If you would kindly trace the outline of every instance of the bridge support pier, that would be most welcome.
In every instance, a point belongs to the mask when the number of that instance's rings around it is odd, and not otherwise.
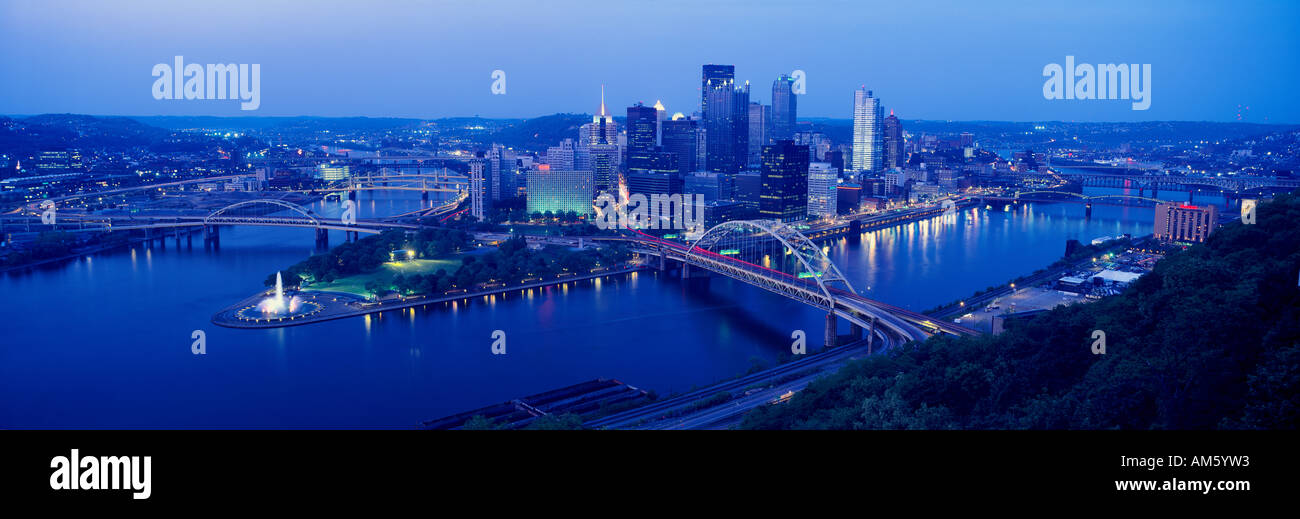
[[[855,342],[862,339],[862,334],[863,330],[861,326],[854,322],[850,322],[850,341]]]
[[[1090,203],[1086,203],[1085,206],[1085,219],[1090,219],[1092,215],[1092,204]]]
[[[837,335],[837,317],[834,312],[827,313],[826,322],[825,339],[824,346],[827,350],[836,347]]]
[[[329,239],[328,230],[323,228],[317,228],[315,236],[315,246],[318,251],[329,250]]]
[[[203,237],[205,248],[219,246],[219,227],[214,225],[203,225]]]

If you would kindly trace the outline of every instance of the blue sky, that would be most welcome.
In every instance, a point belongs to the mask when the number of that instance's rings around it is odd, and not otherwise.
[[[1250,122],[1300,123],[1296,89],[1300,73],[1300,1],[1089,2],[763,1],[636,1],[298,2],[263,0],[102,2],[46,0],[6,0],[0,8],[0,113],[21,114],[56,112],[127,115],[278,115],[443,117],[450,116],[529,117],[559,112],[593,112],[604,83],[609,107],[620,115],[629,104],[662,100],[670,112],[698,110],[701,64],[735,64],[738,79],[752,81],[755,101],[770,102],[770,85],[777,75],[799,69],[807,74],[807,93],[799,98],[800,117],[851,117],[853,89],[864,84],[905,119],[1121,121],[1154,120],[1236,120],[1239,108]],[[153,64],[170,63],[179,54],[189,63],[260,63],[262,105],[255,111],[240,111],[238,102],[217,100],[157,101],[151,95]],[[1079,63],[1151,63],[1152,101],[1149,111],[1133,111],[1127,101],[1049,101],[1042,97],[1044,65],[1063,62],[1069,54]],[[506,95],[491,95],[492,70],[506,71]]]

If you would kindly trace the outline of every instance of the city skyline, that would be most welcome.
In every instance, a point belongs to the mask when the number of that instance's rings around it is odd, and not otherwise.
[[[1047,6],[1032,13],[1004,12],[942,2],[928,7],[831,3],[802,9],[765,3],[742,10],[730,3],[706,4],[691,12],[685,3],[666,3],[655,12],[637,6],[577,4],[560,17],[536,5],[501,4],[517,12],[491,33],[473,35],[474,47],[445,45],[486,21],[491,8],[387,2],[370,9],[299,9],[293,4],[240,4],[205,7],[200,18],[163,3],[138,3],[109,7],[88,3],[14,3],[5,4],[0,43],[22,51],[0,57],[0,68],[10,80],[1,87],[0,114],[83,113],[100,115],[351,116],[431,118],[470,116],[512,118],[588,111],[600,85],[608,87],[611,107],[662,101],[668,113],[696,111],[700,94],[693,81],[704,62],[735,65],[735,82],[761,85],[754,101],[771,104],[766,86],[781,75],[801,69],[807,76],[807,92],[798,101],[800,118],[850,117],[849,92],[864,85],[882,97],[904,120],[1107,121],[1194,120],[1300,123],[1300,108],[1287,90],[1299,72],[1280,64],[1295,63],[1299,46],[1275,43],[1295,39],[1296,16],[1277,16],[1277,8],[1295,11],[1295,5],[1266,2],[1241,7],[1205,6],[1195,10],[1170,9],[1163,3],[1129,7],[1132,18],[1114,20],[1113,6]],[[189,63],[260,63],[263,94],[258,111],[240,111],[238,102],[155,100],[149,96],[150,67],[183,55]],[[1064,62],[1071,55],[1080,63],[1151,63],[1154,98],[1149,110],[1133,110],[1123,101],[1053,101],[1043,97],[1043,66]],[[645,38],[634,44],[615,40],[589,53],[573,53],[577,27],[647,16],[654,18]],[[870,51],[856,51],[861,30],[848,26],[868,9],[874,16],[865,28]],[[111,26],[122,31],[113,46],[92,45],[89,39]],[[506,95],[492,94],[493,70],[505,71]],[[169,49],[154,42],[184,35],[185,44]],[[695,19],[717,20],[719,32],[701,30]],[[304,22],[281,26],[273,21],[287,15]],[[789,38],[757,37],[776,28]],[[1195,34],[1212,32],[1221,38],[1195,38]]]

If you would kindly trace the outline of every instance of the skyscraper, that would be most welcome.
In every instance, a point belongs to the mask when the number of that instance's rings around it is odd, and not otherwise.
[[[667,113],[665,108],[661,101],[657,100],[654,106],[656,113],[656,146],[662,146],[662,138],[663,124],[667,118]]]
[[[602,84],[601,95],[601,101],[598,114],[593,116],[593,120],[588,127],[587,144],[595,145],[598,144],[617,144],[618,131],[612,116],[607,113],[604,97],[604,88]]]
[[[861,88],[854,93],[854,120],[852,166],[853,171],[874,173],[881,170],[883,166],[883,141],[882,137],[883,121],[879,99],[873,97],[872,91]]]
[[[627,108],[626,130],[627,134],[627,160],[629,169],[644,169],[648,167],[652,155],[656,150],[657,118],[657,111],[654,107],[644,106],[641,102]]]
[[[771,118],[771,106],[750,102],[749,107],[749,117],[747,165],[758,166],[761,162],[762,146],[766,145],[769,141]]]
[[[836,216],[838,195],[837,191],[838,183],[838,176],[836,170],[827,162],[810,162],[808,172],[808,215],[817,218],[830,218]]]
[[[493,144],[487,155],[487,163],[488,175],[491,180],[490,185],[491,199],[495,201],[513,198],[517,195],[516,168],[516,158],[514,152],[499,144]]]
[[[663,148],[665,152],[677,155],[678,171],[683,175],[697,171],[696,157],[697,153],[697,122],[677,114],[670,120],[664,121],[663,128]]]
[[[492,206],[491,201],[491,192],[487,175],[486,161],[479,152],[477,157],[469,161],[470,171],[469,170],[470,184],[471,215],[481,221],[485,219]]]
[[[735,95],[734,78],[734,65],[703,65],[702,86],[701,113],[706,146],[704,167],[709,171],[730,173],[735,171],[736,163],[734,148],[734,112],[733,99]]]
[[[733,173],[744,169],[748,164],[749,120],[749,110],[750,86],[747,81],[743,86],[736,88],[732,100],[732,136],[733,140],[732,153],[734,164],[731,170]]]
[[[783,74],[774,81],[772,87],[772,99],[771,112],[772,122],[771,139],[776,140],[791,139],[796,127],[797,107],[797,98],[793,91],[794,79],[787,75]]]
[[[762,168],[761,172],[762,188],[760,199],[760,217],[785,222],[800,221],[806,219],[808,212],[808,175],[809,167],[808,148],[797,144],[789,140],[782,140],[763,147]]]
[[[611,190],[618,184],[618,174],[621,154],[618,144],[595,144],[588,147],[589,162],[595,189],[600,190]]]
[[[885,151],[884,162],[884,169],[893,168],[905,166],[906,161],[906,156],[904,152],[904,139],[901,127],[901,121],[895,116],[891,110],[889,116],[884,119],[884,139],[883,146]]]

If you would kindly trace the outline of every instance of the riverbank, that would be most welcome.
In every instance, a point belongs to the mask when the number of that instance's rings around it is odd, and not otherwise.
[[[620,269],[494,288],[484,290],[432,297],[427,296],[409,297],[373,302],[348,293],[304,290],[291,294],[321,306],[320,310],[303,317],[270,318],[252,321],[239,317],[240,312],[256,305],[271,294],[268,290],[261,291],[219,311],[210,318],[212,323],[223,327],[241,329],[265,329],[304,325],[432,304],[466,300],[479,297],[565,284],[567,283],[628,274],[648,268],[642,265],[634,265]]]
[[[0,268],[0,275],[48,265],[53,265],[64,262],[73,261],[90,255],[132,247],[136,245],[149,242],[158,238],[136,237],[129,237],[123,241],[115,243],[105,243],[96,245],[53,258],[44,259],[33,262],[8,266]]]

